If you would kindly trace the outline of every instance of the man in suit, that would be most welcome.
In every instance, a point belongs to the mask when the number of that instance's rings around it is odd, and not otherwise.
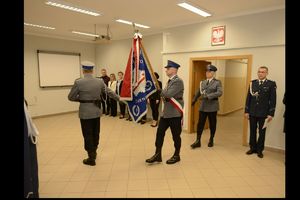
[[[162,161],[161,151],[163,144],[165,133],[170,126],[171,130],[172,136],[174,143],[175,151],[173,155],[166,163],[169,164],[173,164],[180,161],[180,156],[181,140],[180,136],[182,129],[182,122],[184,101],[183,100],[184,84],[182,79],[178,77],[177,72],[180,65],[172,61],[168,60],[167,66],[165,66],[166,70],[166,74],[169,78],[168,83],[165,88],[161,92],[161,96],[163,100],[164,104],[164,108],[159,123],[157,130],[155,143],[156,149],[155,154],[150,158],[145,160],[147,163],[160,162]]]
[[[118,78],[116,88],[116,94],[118,94],[120,96],[121,91],[123,82],[123,72],[119,71],[121,72],[118,72]],[[123,119],[125,116],[125,112],[126,104],[122,102],[119,102],[120,112],[120,117],[118,118]]]
[[[82,131],[84,139],[84,147],[88,154],[88,158],[83,160],[84,164],[93,166],[97,164],[95,161],[97,153],[96,152],[98,147],[99,141],[100,127],[100,123],[101,109],[100,111],[101,103],[100,104],[101,94],[106,94],[112,98],[119,101],[119,96],[115,94],[115,92],[109,89],[103,81],[102,79],[94,78],[93,73],[94,64],[90,62],[86,61],[82,63],[83,73],[84,77],[75,80],[74,84],[67,98],[71,101],[80,102],[79,111],[79,115],[81,126]]]
[[[208,145],[208,147],[213,147],[214,143],[214,138],[216,129],[217,117],[217,112],[219,109],[219,103],[218,99],[222,94],[222,85],[220,80],[215,79],[215,73],[218,69],[213,65],[208,65],[206,69],[206,80],[200,82],[200,86],[195,95],[192,102],[192,106],[196,103],[197,99],[201,96],[202,98],[202,102],[199,108],[199,119],[197,127],[197,136],[196,140],[191,146],[193,149],[199,147],[201,147],[201,136],[205,125],[206,119],[208,116],[210,131],[210,137]]]
[[[268,68],[264,66],[258,67],[258,79],[252,80],[249,87],[246,101],[245,112],[245,117],[250,120],[250,141],[249,139],[250,149],[245,154],[250,155],[256,153],[259,158],[263,158],[263,154],[265,138],[266,127],[264,127],[264,124],[270,122],[274,116],[276,104],[276,85],[275,81],[269,80],[267,78],[268,72]],[[259,131],[259,136],[257,141],[257,124]]]
[[[106,94],[102,94],[101,102],[102,106],[102,113],[108,115],[109,115],[110,109],[110,101],[109,96],[108,98]],[[110,82],[110,78],[111,77],[107,76],[107,72],[106,69],[102,69],[101,71],[101,75],[103,76],[99,77],[96,77],[102,79],[106,85],[107,87],[108,85],[109,80]]]

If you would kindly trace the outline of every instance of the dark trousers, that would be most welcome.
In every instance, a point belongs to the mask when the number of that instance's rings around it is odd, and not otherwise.
[[[152,99],[150,99],[150,105],[152,112],[152,116],[153,120],[157,121],[158,120],[159,112],[159,107],[160,101],[157,105],[156,100]]]
[[[107,115],[111,113],[111,106],[110,99],[107,95],[106,103],[107,107],[105,108],[107,109],[106,112]]]
[[[106,100],[101,99],[102,110],[102,114],[106,114]]]
[[[125,112],[126,104],[121,102],[119,102],[120,114],[124,116],[125,116]]]
[[[201,137],[205,124],[207,116],[209,121],[210,134],[210,138],[213,139],[215,134],[216,129],[217,117],[217,112],[207,112],[199,111],[199,119],[197,127],[197,135],[199,138]]]
[[[110,104],[111,112],[111,116],[117,116],[117,101],[111,98],[110,99]]]
[[[84,141],[84,146],[85,150],[89,153],[92,152],[96,152],[99,143],[100,127],[100,117],[96,118],[90,119],[80,119],[82,132],[83,133]]]
[[[170,127],[171,129],[172,136],[174,143],[175,151],[174,155],[179,155],[181,146],[181,139],[180,135],[182,130],[181,121],[182,117],[166,118],[161,117],[157,130],[156,137],[155,145],[156,147],[156,153],[160,152],[163,145],[165,133],[168,128]]]
[[[266,117],[257,117],[251,116],[249,117],[250,123],[250,142],[249,140],[250,148],[253,150],[258,152],[262,152],[264,149],[265,136],[266,128],[264,129],[261,128],[263,127]],[[257,126],[258,124],[259,134],[258,141],[257,138]]]

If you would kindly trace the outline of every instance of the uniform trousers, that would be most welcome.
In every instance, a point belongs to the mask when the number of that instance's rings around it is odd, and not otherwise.
[[[156,147],[156,153],[160,152],[163,145],[165,133],[168,128],[170,127],[174,143],[175,151],[174,155],[179,155],[181,146],[181,139],[180,135],[182,131],[181,121],[182,117],[165,118],[161,117],[159,123],[157,130],[156,137],[155,145]]]
[[[84,139],[84,146],[85,150],[89,153],[92,152],[96,152],[99,143],[100,127],[100,117],[96,118],[90,119],[80,119],[82,132]]]
[[[217,119],[217,111],[213,112],[207,112],[199,111],[199,119],[197,127],[197,134],[200,138],[201,137],[205,124],[207,118],[208,116],[210,132],[211,136],[210,136],[212,140],[214,136],[215,135]]]
[[[249,140],[250,148],[251,150],[259,152],[262,152],[264,149],[265,136],[266,128],[262,129],[263,126],[265,121],[266,117],[257,117],[249,115],[250,125],[250,142]],[[259,134],[258,141],[257,138],[257,126],[258,124]]]

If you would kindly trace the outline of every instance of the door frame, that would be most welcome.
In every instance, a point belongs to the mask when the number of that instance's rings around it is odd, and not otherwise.
[[[191,106],[193,97],[192,94],[192,88],[194,88],[194,82],[193,78],[194,68],[195,67],[193,63],[196,61],[216,60],[236,59],[248,59],[247,70],[246,79],[246,83],[249,83],[251,80],[252,56],[253,57],[252,55],[235,55],[231,56],[221,56],[201,57],[194,57],[190,58],[190,65],[189,69],[190,79],[189,85],[190,83],[188,100],[189,98],[188,105],[188,128],[187,132],[191,134],[192,126],[192,118],[194,115],[194,111]],[[247,146],[248,144],[247,140],[248,130],[248,119],[244,118],[243,121],[243,130],[242,145]],[[244,95],[248,96],[247,95],[249,84],[247,84],[247,88],[245,93],[244,94]]]

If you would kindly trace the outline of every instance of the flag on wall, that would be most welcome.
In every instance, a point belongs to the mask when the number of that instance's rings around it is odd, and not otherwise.
[[[153,93],[157,91],[157,81],[152,69],[151,66],[141,42],[141,33],[135,33],[126,68],[124,75],[123,83],[120,95],[120,100],[127,101],[128,109],[129,113],[134,122],[138,122],[147,112],[147,98]]]

